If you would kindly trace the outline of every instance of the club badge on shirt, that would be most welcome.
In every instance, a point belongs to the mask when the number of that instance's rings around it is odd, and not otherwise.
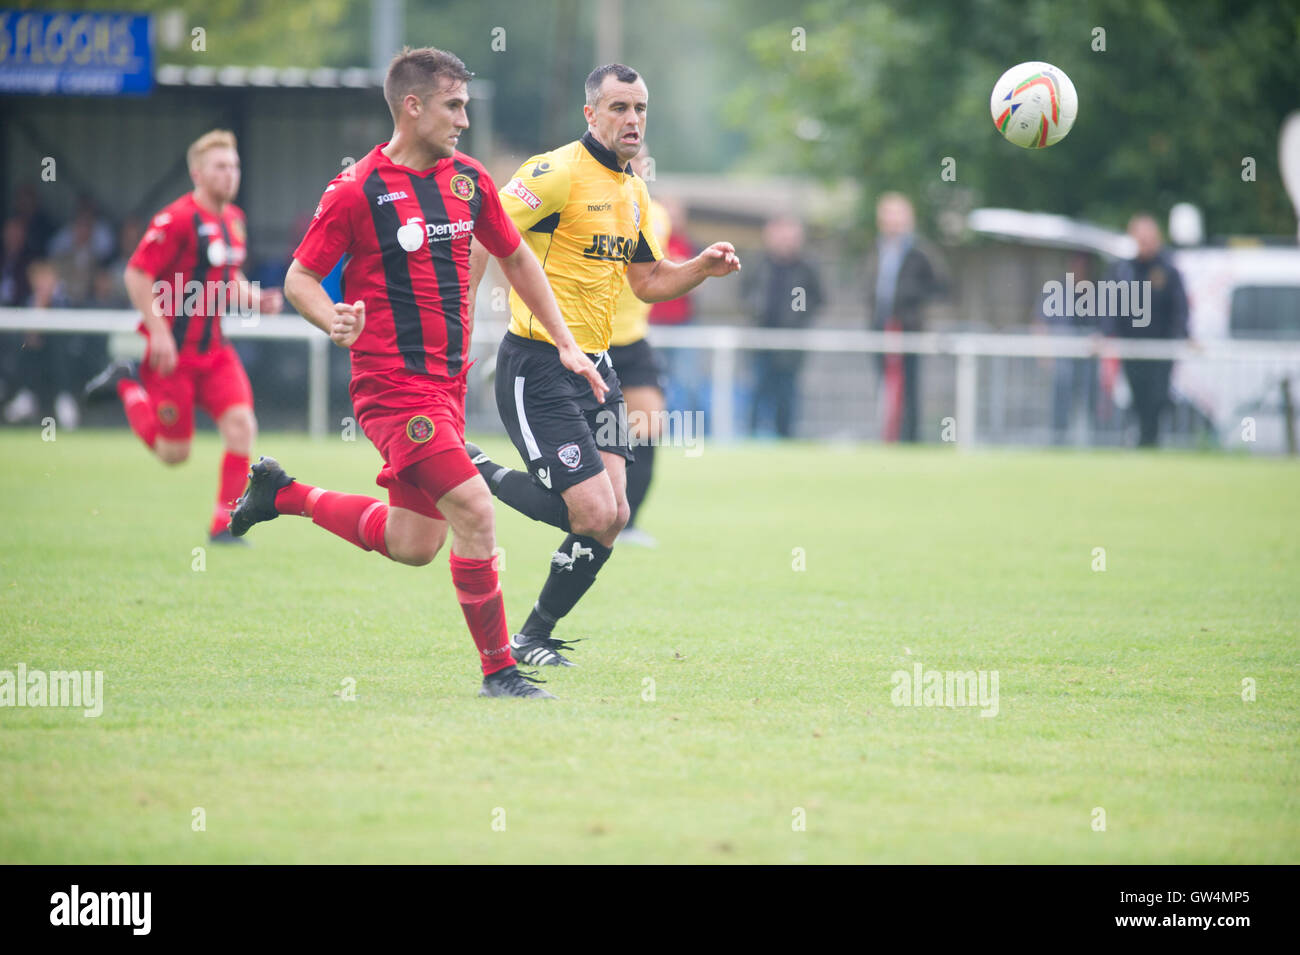
[[[473,181],[467,176],[462,173],[452,177],[450,181],[450,188],[454,195],[467,202],[471,200],[475,193],[475,187]]]

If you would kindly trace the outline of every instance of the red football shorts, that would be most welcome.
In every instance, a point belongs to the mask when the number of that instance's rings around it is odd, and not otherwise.
[[[464,449],[464,412],[467,381],[464,376],[455,379],[437,378],[397,369],[376,373],[355,374],[349,389],[361,429],[379,451],[385,463],[375,482],[389,491],[389,505],[405,508],[438,520],[445,520],[435,503],[449,491],[479,474]]]
[[[161,376],[149,364],[147,359],[141,363],[140,379],[152,402],[159,425],[158,436],[164,439],[178,441],[191,439],[194,431],[194,408],[196,404],[215,420],[232,407],[240,405],[253,406],[252,389],[242,363],[233,347],[228,344],[202,354],[181,353],[176,367],[170,375]]]

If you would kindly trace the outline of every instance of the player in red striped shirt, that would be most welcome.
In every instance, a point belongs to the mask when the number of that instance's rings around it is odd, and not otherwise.
[[[329,491],[295,481],[270,457],[252,467],[248,488],[231,517],[231,532],[240,537],[254,524],[285,514],[300,515],[357,546],[415,567],[432,561],[452,529],[451,578],[467,624],[478,650],[484,678],[480,696],[551,697],[516,669],[496,570],[493,497],[463,447],[464,411],[472,317],[469,260],[472,241],[496,256],[517,292],[557,341],[565,367],[586,379],[600,398],[606,389],[602,377],[568,331],[540,265],[501,206],[496,187],[483,166],[455,148],[465,127],[470,74],[454,54],[426,48],[401,51],[390,64],[383,91],[396,125],[390,142],[381,144],[328,185],[286,277],[285,294],[305,318],[352,352],[351,394],[359,424],[385,461],[376,482],[388,490],[388,504],[367,496]],[[334,304],[320,283],[344,255],[344,303]]]
[[[134,433],[166,464],[178,464],[188,459],[194,428],[194,408],[196,404],[214,419],[225,446],[220,482],[209,535],[212,542],[234,542],[227,528],[231,506],[243,487],[256,430],[251,386],[237,353],[222,334],[221,316],[238,310],[248,315],[279,312],[283,301],[279,290],[261,290],[247,282],[242,269],[246,256],[245,215],[233,202],[241,180],[235,136],[227,130],[211,130],[192,143],[186,156],[195,188],[159,211],[128,262],[124,279],[130,299],[142,317],[139,329],[147,340],[145,361],[116,361],[85,386],[88,401],[118,394]]]

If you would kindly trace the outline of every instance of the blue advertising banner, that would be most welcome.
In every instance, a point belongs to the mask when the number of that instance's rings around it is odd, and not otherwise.
[[[43,12],[0,10],[0,93],[23,93],[77,95],[113,95],[145,93],[153,89],[153,44],[151,17],[147,15],[93,12]]]

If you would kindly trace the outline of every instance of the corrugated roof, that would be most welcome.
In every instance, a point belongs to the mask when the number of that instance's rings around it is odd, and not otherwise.
[[[165,64],[157,66],[155,78],[160,86],[201,86],[283,88],[373,88],[382,86],[382,78],[363,68],[321,68],[311,69],[292,67],[246,66],[186,66]]]

